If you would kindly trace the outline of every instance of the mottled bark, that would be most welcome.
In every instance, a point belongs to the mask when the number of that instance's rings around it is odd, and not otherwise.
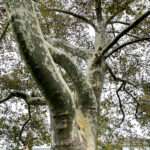
[[[97,122],[97,103],[95,94],[91,84],[87,77],[82,74],[71,60],[64,53],[60,53],[50,45],[46,43],[44,39],[34,10],[34,3],[30,0],[22,1],[18,0],[10,1],[11,0],[6,0],[7,8],[8,13],[11,20],[12,27],[18,43],[20,52],[31,71],[34,78],[37,82],[46,99],[50,109],[51,113],[52,121],[52,125],[54,133],[53,140],[54,150],[96,150]],[[73,83],[76,88],[77,95],[73,96],[72,92],[63,78],[60,71],[58,69],[56,63],[63,67],[70,77]]]

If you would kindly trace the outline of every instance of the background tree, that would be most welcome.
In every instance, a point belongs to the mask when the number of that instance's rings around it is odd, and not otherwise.
[[[34,2],[30,0],[24,2],[16,1],[6,1],[7,9],[10,21],[8,22],[12,25],[19,47],[19,49],[27,64],[42,93],[33,94],[37,86],[32,82],[25,84],[21,78],[20,73],[18,79],[15,70],[14,74],[15,80],[12,78],[12,74],[3,75],[1,79],[3,87],[17,90],[18,91],[6,90],[11,93],[0,102],[3,103],[13,97],[17,97],[23,99],[28,109],[28,118],[20,129],[14,137],[21,140],[24,146],[28,145],[25,138],[29,134],[23,135],[24,129],[37,133],[41,133],[42,129],[38,125],[38,131],[34,131],[32,127],[32,113],[36,115],[35,107],[31,108],[31,105],[43,105],[48,104],[51,114],[51,122],[53,130],[53,140],[55,149],[83,149],[94,150],[98,145],[96,141],[100,142],[100,147],[105,140],[113,142],[112,137],[115,130],[124,122],[124,126],[132,124],[131,119],[134,113],[137,119],[143,115],[139,113],[139,106],[142,106],[139,97],[143,91],[143,84],[148,83],[149,68],[147,67],[149,54],[148,50],[149,42],[149,21],[147,17],[150,13],[148,9],[148,1],[137,1],[131,0],[123,1],[104,1],[96,0],[80,1],[76,0],[72,1],[50,1]],[[1,38],[7,46],[8,40],[3,38],[9,25],[7,23]],[[26,71],[23,67],[19,70],[24,73],[23,79]],[[45,140],[38,134],[38,138],[41,141]],[[11,48],[15,42],[11,38]],[[42,94],[46,99],[41,98]],[[15,139],[11,140],[16,143]],[[91,29],[93,33],[91,37]],[[125,123],[125,115],[127,119]],[[35,99],[34,95],[38,96]],[[147,57],[145,58],[145,52]]]

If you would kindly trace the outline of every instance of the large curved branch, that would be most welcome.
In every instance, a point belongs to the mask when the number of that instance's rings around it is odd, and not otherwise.
[[[136,104],[135,117],[137,120],[138,118],[138,112],[140,104],[136,98],[136,97],[133,96],[132,93],[130,93],[126,88],[124,84],[123,89],[132,99],[133,99]]]
[[[77,91],[78,95],[80,99],[79,103],[84,109],[85,110],[87,106],[88,110],[90,107],[97,107],[96,105],[96,101],[95,97],[94,92],[91,86],[88,82],[88,80],[86,76],[81,72],[75,64],[65,53],[58,50],[54,48],[50,48],[52,47],[49,44],[50,50],[50,51],[55,62],[61,66],[67,73],[71,79],[74,84],[75,87]]]
[[[119,34],[116,36],[114,40],[111,40],[113,41],[109,43],[102,51],[101,55],[96,58],[95,63],[98,64],[101,62],[101,57],[103,57],[110,49],[111,48],[117,43],[120,39],[121,38],[127,33],[140,23],[147,17],[150,15],[150,11],[148,11],[146,12],[135,21],[129,26],[125,29]]]
[[[90,25],[97,31],[98,31],[96,25],[90,20],[85,17],[72,12],[64,10],[58,9],[47,8],[48,11],[55,11],[61,13],[62,13],[73,16],[74,17],[81,20],[86,23]]]
[[[133,83],[127,80],[117,77],[116,76],[113,72],[109,65],[106,63],[104,64],[106,64],[106,68],[107,68],[111,76],[112,76],[115,81],[117,81],[131,85],[134,87],[135,87],[137,86]]]
[[[150,41],[150,37],[145,37],[143,38],[138,39],[131,41],[127,42],[121,45],[114,49],[105,56],[105,59],[109,57],[116,52],[124,47],[126,47],[126,46],[140,42],[146,41]]]
[[[21,144],[25,144],[25,142],[22,137],[22,133],[23,133],[26,126],[29,122],[31,119],[31,112],[30,107],[29,96],[26,94],[22,92],[17,91],[13,91],[15,92],[12,92],[5,98],[1,100],[0,99],[0,104],[1,104],[8,101],[9,100],[14,97],[17,97],[23,99],[27,105],[28,109],[27,107],[28,111],[28,118],[23,124],[19,133],[19,140],[23,143]]]
[[[28,112],[28,118],[24,123],[21,128],[19,135],[19,137],[20,141],[24,144],[22,145],[25,145],[25,141],[23,140],[22,135],[24,131],[27,124],[28,124],[32,117],[31,114],[31,110],[30,105],[27,100],[28,99],[24,99],[25,103],[26,101]]]
[[[121,36],[122,37],[136,26],[140,23],[147,17],[150,15],[150,11],[148,11],[146,12],[135,21],[129,26],[125,29],[118,35],[116,37],[107,47],[103,49],[102,55],[103,55],[115,44],[116,44],[117,41],[120,40]]]
[[[72,95],[70,90],[68,86],[61,75],[48,49],[48,47],[46,47],[44,38],[38,21],[35,12],[33,4],[34,3],[30,0],[22,1],[16,0],[14,1],[6,1],[7,7],[8,5],[7,10],[10,16],[12,22],[12,26],[18,42],[20,51],[33,76],[37,82],[41,90],[45,96],[47,100],[51,105],[56,114],[60,109],[61,108],[61,111],[68,111],[70,115],[73,115],[74,113],[72,102]]]
[[[27,99],[27,95],[26,94],[22,92],[21,92],[16,91],[12,92],[5,98],[1,100],[0,99],[0,104],[1,104],[8,101],[9,100],[14,97],[17,97],[23,99]]]

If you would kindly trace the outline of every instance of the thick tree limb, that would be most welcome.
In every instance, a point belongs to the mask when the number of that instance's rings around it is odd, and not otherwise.
[[[73,45],[68,42],[61,39],[49,39],[49,41],[48,39],[49,43],[56,47],[58,47],[63,48],[65,52],[69,53],[73,56],[76,56],[81,58],[85,60],[86,60],[92,56],[92,51],[85,49],[77,47]]]
[[[146,38],[142,38],[131,41],[125,43],[121,45],[114,49],[105,56],[105,59],[109,57],[116,52],[118,52],[118,50],[122,49],[122,48],[127,46],[133,44],[140,42],[146,41],[150,41],[150,37],[144,37]]]
[[[69,88],[58,70],[48,49],[48,47],[46,47],[44,38],[37,19],[35,13],[33,4],[31,0],[24,1],[20,2],[19,0],[14,0],[16,1],[7,1],[6,3],[8,6],[8,10],[10,17],[12,20],[12,26],[18,42],[19,43],[20,51],[31,71],[34,77],[46,98],[51,105],[54,109],[55,113],[61,109],[61,111],[68,111],[72,116],[73,114],[72,101],[72,97],[71,92]]]
[[[101,57],[103,57],[110,49],[111,48],[119,41],[121,37],[122,37],[136,26],[141,22],[147,17],[150,15],[150,11],[148,11],[146,12],[135,21],[129,26],[125,29],[119,34],[117,35],[115,39],[106,46],[102,51],[101,55],[97,57],[97,60],[95,60],[96,65],[97,64],[101,61]]]
[[[91,107],[98,107],[94,105],[96,104],[96,101],[95,96],[93,90],[91,86],[88,82],[88,80],[86,76],[82,73],[71,59],[63,52],[56,50],[58,49],[50,48],[51,53],[53,58],[54,58],[54,61],[62,67],[67,73],[71,79],[74,84],[74,85],[76,88],[79,98],[80,99],[79,104],[86,109],[86,107],[90,108]],[[49,47],[51,47],[50,44]]]
[[[9,100],[14,97],[17,97],[23,99],[27,99],[27,95],[25,93],[16,91],[15,92],[11,92],[7,97],[1,100],[0,99],[0,104],[1,104]]]
[[[70,15],[77,18],[78,19],[82,20],[84,22],[90,25],[97,31],[97,28],[95,24],[90,20],[85,17],[72,12],[64,10],[58,9],[47,8],[48,11],[55,11],[60,13],[64,13],[65,14]]]

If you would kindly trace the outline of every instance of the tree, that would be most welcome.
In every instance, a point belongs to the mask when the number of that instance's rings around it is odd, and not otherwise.
[[[130,96],[134,98],[129,90],[139,86],[140,83],[133,82],[135,78],[134,77],[137,72],[140,72],[135,64],[127,64],[129,57],[125,57],[126,53],[121,51],[125,47],[136,43],[135,50],[137,46],[141,47],[140,42],[149,41],[149,34],[148,29],[149,23],[147,18],[150,12],[141,10],[136,12],[130,6],[131,4],[135,5],[135,0],[128,0],[124,2],[116,1],[105,2],[100,0],[81,2],[77,0],[70,2],[75,7],[75,11],[79,9],[76,7],[85,7],[83,13],[84,15],[87,13],[86,17],[77,14],[73,12],[58,9],[54,7],[47,8],[45,3],[40,3],[42,13],[48,18],[55,17],[63,21],[63,17],[56,14],[59,13],[63,13],[74,17],[92,26],[95,31],[95,35],[94,50],[83,49],[77,48],[70,43],[63,41],[61,37],[66,35],[64,33],[70,34],[74,33],[67,31],[67,28],[62,28],[64,32],[62,35],[59,32],[55,35],[57,39],[51,38],[48,43],[45,36],[43,35],[37,15],[38,11],[37,3],[30,0],[22,1],[17,0],[11,1],[6,1],[7,9],[11,24],[19,46],[20,53],[28,66],[35,80],[43,94],[49,107],[51,113],[53,132],[53,140],[56,150],[96,150],[97,146],[98,128],[98,120],[101,104],[100,100],[105,80],[108,81],[107,73],[109,72],[114,81],[121,83],[116,90],[116,94],[119,100],[119,105],[123,116],[121,122],[124,122],[125,114],[119,92],[125,91]],[[23,98],[28,105],[29,109],[29,118],[30,116],[30,107],[29,98],[26,94],[18,92],[14,92],[5,99],[1,101],[1,103],[14,96]],[[115,61],[111,68],[108,59],[111,57],[120,61],[120,68],[117,73],[113,72],[112,69],[116,72],[115,65]],[[123,13],[126,9],[126,14],[136,17],[133,23],[128,22],[129,17],[125,22],[120,19],[124,18]],[[127,26],[123,30],[116,35],[117,31],[116,32],[113,25],[117,23]],[[114,37],[112,41],[108,35],[111,24]],[[77,56],[80,61],[79,66],[75,64],[73,56]],[[56,0],[49,3],[58,6]],[[82,66],[86,62],[86,74]],[[127,41],[123,42],[123,37],[127,35]],[[70,17],[66,19],[70,23]],[[39,98],[35,103],[40,102]],[[106,81],[104,85],[109,85]],[[140,58],[134,57],[140,61]],[[57,47],[64,48],[61,50]],[[121,77],[115,76],[118,75],[122,75]],[[144,24],[140,23],[144,20]],[[122,43],[118,43],[120,39]],[[79,40],[79,45],[82,44]],[[86,11],[90,8],[90,11]],[[143,26],[147,26],[144,29]],[[141,78],[137,78],[138,81]]]

